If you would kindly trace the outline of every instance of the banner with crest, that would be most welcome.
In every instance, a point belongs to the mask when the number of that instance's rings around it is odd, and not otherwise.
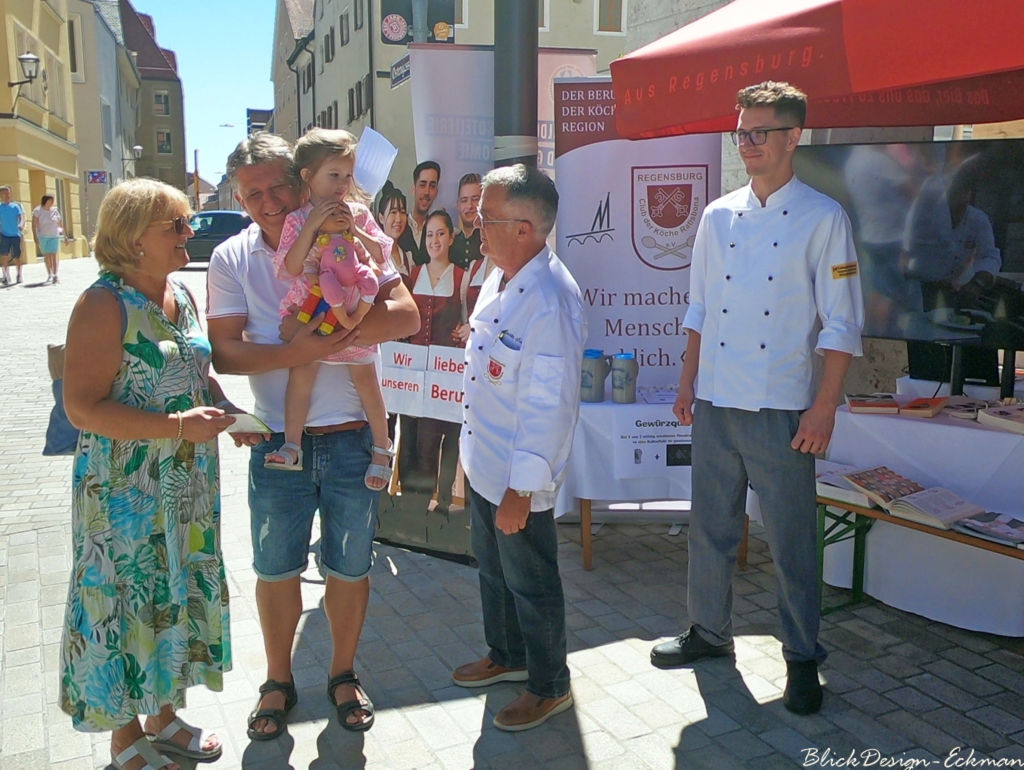
[[[557,227],[557,254],[572,272],[583,294],[589,329],[586,347],[602,349],[605,353],[634,352],[641,367],[638,382],[642,386],[677,385],[687,338],[681,324],[688,308],[689,274],[697,228],[706,205],[721,194],[721,135],[694,135],[632,141],[621,138],[615,130],[615,104],[610,77],[556,79],[554,94],[555,118],[555,162],[560,199]]]

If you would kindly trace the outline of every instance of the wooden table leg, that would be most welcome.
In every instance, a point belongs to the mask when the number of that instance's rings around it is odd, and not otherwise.
[[[592,570],[592,516],[591,499],[580,499],[581,535],[581,541],[583,552],[583,569],[588,571]]]
[[[746,569],[747,565],[749,526],[749,516],[744,516],[744,530],[743,537],[739,545],[737,556],[737,565],[740,570]]]

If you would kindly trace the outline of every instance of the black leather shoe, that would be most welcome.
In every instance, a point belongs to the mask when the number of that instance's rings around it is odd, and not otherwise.
[[[732,641],[722,645],[715,645],[705,641],[696,631],[692,625],[686,632],[672,641],[660,644],[654,647],[650,653],[651,663],[655,666],[661,668],[671,668],[685,665],[702,658],[731,656],[734,652],[734,645]]]
[[[786,709],[797,715],[810,715],[818,712],[822,706],[823,692],[819,681],[816,661],[801,661],[799,662],[787,662],[787,682],[783,699]]]

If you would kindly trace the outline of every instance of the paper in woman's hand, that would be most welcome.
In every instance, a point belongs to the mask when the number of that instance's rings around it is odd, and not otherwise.
[[[246,433],[252,433],[269,434],[275,432],[261,420],[252,414],[243,413],[229,415],[235,419],[235,422],[226,429],[229,434]]]

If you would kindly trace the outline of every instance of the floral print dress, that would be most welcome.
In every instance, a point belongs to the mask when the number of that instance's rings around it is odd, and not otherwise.
[[[221,552],[218,455],[216,440],[201,444],[175,439],[117,440],[82,431],[73,463],[73,563],[61,650],[61,709],[72,716],[74,728],[83,731],[108,731],[125,725],[138,714],[157,714],[163,705],[185,708],[185,688],[201,682],[215,692],[223,689],[223,673],[231,668],[227,585]],[[123,359],[109,398],[137,409],[168,414],[211,403],[208,374],[212,351],[191,297],[181,284],[173,284],[180,316],[173,324],[158,306],[108,272],[97,285],[117,291],[124,309]]]

